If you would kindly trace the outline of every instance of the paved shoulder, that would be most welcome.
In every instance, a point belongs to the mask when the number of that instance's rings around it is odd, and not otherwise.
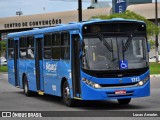
[[[160,77],[160,74],[152,74],[154,75],[150,75],[150,77]]]

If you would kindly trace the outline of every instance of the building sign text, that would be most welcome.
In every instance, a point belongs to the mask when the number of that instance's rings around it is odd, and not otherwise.
[[[35,21],[24,22],[14,23],[10,23],[4,24],[4,28],[17,28],[26,27],[30,27],[45,26],[49,26],[57,24],[61,24],[62,22],[62,20],[60,19],[53,19],[49,20],[45,20],[37,21],[39,20]]]

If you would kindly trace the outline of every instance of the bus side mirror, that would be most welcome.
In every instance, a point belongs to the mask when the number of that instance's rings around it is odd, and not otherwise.
[[[150,51],[150,42],[148,42],[148,47],[147,48],[149,53]]]

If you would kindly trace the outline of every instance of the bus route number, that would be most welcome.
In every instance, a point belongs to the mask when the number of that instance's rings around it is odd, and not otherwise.
[[[139,77],[138,77],[131,78],[131,81],[134,82],[139,82],[140,80],[140,78]]]

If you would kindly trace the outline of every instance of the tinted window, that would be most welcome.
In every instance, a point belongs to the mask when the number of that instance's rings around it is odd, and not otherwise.
[[[14,48],[14,40],[12,39],[8,39],[8,48]]]
[[[46,34],[44,38],[44,59],[56,59],[54,60],[63,59],[69,59],[70,57],[70,34],[67,32],[63,32],[61,33],[56,33],[50,34]]]
[[[12,39],[8,39],[8,57],[9,59],[13,59],[14,57],[14,40]]]
[[[68,60],[70,57],[70,34],[68,32],[65,32],[61,33],[61,59],[63,59]]]
[[[32,35],[31,37],[27,37],[28,41],[28,47],[34,47],[34,37]]]
[[[66,32],[65,33],[61,33],[61,45],[64,46],[69,46],[70,44],[70,35],[69,37],[70,34]]]
[[[44,48],[44,59],[51,59],[51,54],[52,56],[51,49],[51,48]]]
[[[30,59],[34,59],[35,58],[34,55],[34,37],[32,36],[28,37],[27,38],[27,43],[28,41],[27,48],[27,52],[26,50],[27,54],[27,58]]]
[[[60,47],[53,47],[52,50],[52,59],[60,59]]]
[[[27,39],[27,37],[22,37],[24,38],[20,38],[20,48],[24,48],[28,46]]]
[[[55,60],[60,59],[61,52],[59,51],[61,50],[60,47],[61,40],[60,37],[60,33],[54,33],[52,36],[52,59],[57,59]]]
[[[26,48],[21,48],[20,51],[20,58],[22,59],[26,59],[27,53]]]
[[[52,41],[52,34],[51,33],[49,34],[45,34],[44,37],[44,51],[43,49],[44,53],[44,59],[51,59],[51,55],[52,55],[51,51]]]
[[[19,55],[21,59],[34,59],[34,37],[32,36],[27,36],[29,37],[24,37],[20,38],[20,48]]]
[[[52,45],[55,46],[60,46],[60,34],[58,33],[54,34],[53,33],[52,41]]]
[[[68,47],[62,47],[61,50],[61,59],[64,59],[69,60],[70,58],[70,48]]]
[[[44,37],[44,46],[51,46],[52,44],[52,34],[46,34]]]

